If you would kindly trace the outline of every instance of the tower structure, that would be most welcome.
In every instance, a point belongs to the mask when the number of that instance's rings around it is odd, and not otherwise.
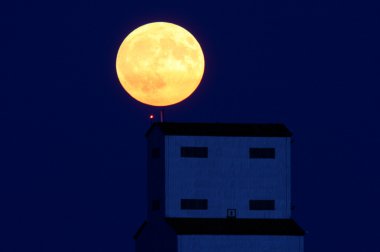
[[[157,251],[174,252],[246,252],[250,251],[265,252],[285,251],[290,252],[302,252],[304,232],[291,217],[291,167],[290,163],[291,133],[283,124],[165,123],[153,123],[146,135],[148,143],[148,204],[147,219],[134,236],[137,252]]]

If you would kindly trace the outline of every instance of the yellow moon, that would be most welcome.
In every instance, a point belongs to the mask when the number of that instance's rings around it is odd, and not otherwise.
[[[145,104],[156,106],[166,106],[176,104],[189,97],[196,89],[200,83],[204,72],[205,62],[203,53],[200,45],[191,33],[179,26],[171,23],[163,22],[154,22],[139,27],[130,33],[123,41],[118,51],[116,62],[116,69],[118,77],[124,89],[135,99]]]

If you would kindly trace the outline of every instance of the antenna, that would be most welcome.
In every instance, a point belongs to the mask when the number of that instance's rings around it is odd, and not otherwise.
[[[164,109],[160,110],[160,122],[163,123],[164,121]]]

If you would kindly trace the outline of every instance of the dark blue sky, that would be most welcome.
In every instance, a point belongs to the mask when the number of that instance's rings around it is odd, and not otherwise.
[[[0,109],[0,251],[130,251],[134,248],[132,236],[145,217],[146,199],[146,159],[144,134],[150,124],[147,115],[160,110],[139,103],[124,92],[116,77],[115,60],[118,47],[127,34],[140,25],[155,21],[174,22],[192,32],[203,48],[206,61],[206,71],[201,85],[188,100],[166,109],[167,121],[214,122],[283,122],[294,132],[293,159],[293,200],[295,207],[294,217],[309,232],[304,242],[307,252],[332,251],[370,251],[377,247],[380,236],[380,173],[379,169],[380,133],[379,6],[350,1],[316,1],[312,4],[304,1],[172,1],[67,1],[59,2],[24,1],[2,4],[0,12],[1,44]]]

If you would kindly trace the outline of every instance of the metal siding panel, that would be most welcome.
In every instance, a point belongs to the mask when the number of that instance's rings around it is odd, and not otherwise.
[[[166,217],[226,217],[227,208],[236,208],[238,218],[289,218],[289,177],[290,168],[288,164],[289,147],[287,138],[259,137],[210,137],[204,136],[200,137],[188,136],[166,136],[166,198]],[[209,198],[209,210],[180,210],[180,198]],[[208,147],[209,158],[180,158],[180,146],[189,146]],[[276,159],[249,159],[249,147],[276,147]],[[276,211],[249,211],[249,199],[276,199]]]
[[[291,215],[291,176],[291,151],[291,138],[287,138],[285,143],[286,145],[285,149],[286,153],[285,157],[286,157],[285,163],[286,173],[286,191],[285,189],[286,195],[286,209],[285,207],[286,215],[289,219]]]
[[[171,211],[172,209],[169,204],[170,203],[171,195],[171,182],[170,175],[171,165],[169,161],[170,161],[170,157],[171,147],[170,149],[171,141],[171,137],[167,136],[165,136],[165,199],[165,216],[169,216],[171,215]]]
[[[236,235],[232,236],[224,235],[182,235],[178,240],[180,252],[249,252],[253,251],[258,252],[276,252],[280,251],[285,252],[303,252],[303,237],[281,236],[254,236],[244,235],[240,236]]]

